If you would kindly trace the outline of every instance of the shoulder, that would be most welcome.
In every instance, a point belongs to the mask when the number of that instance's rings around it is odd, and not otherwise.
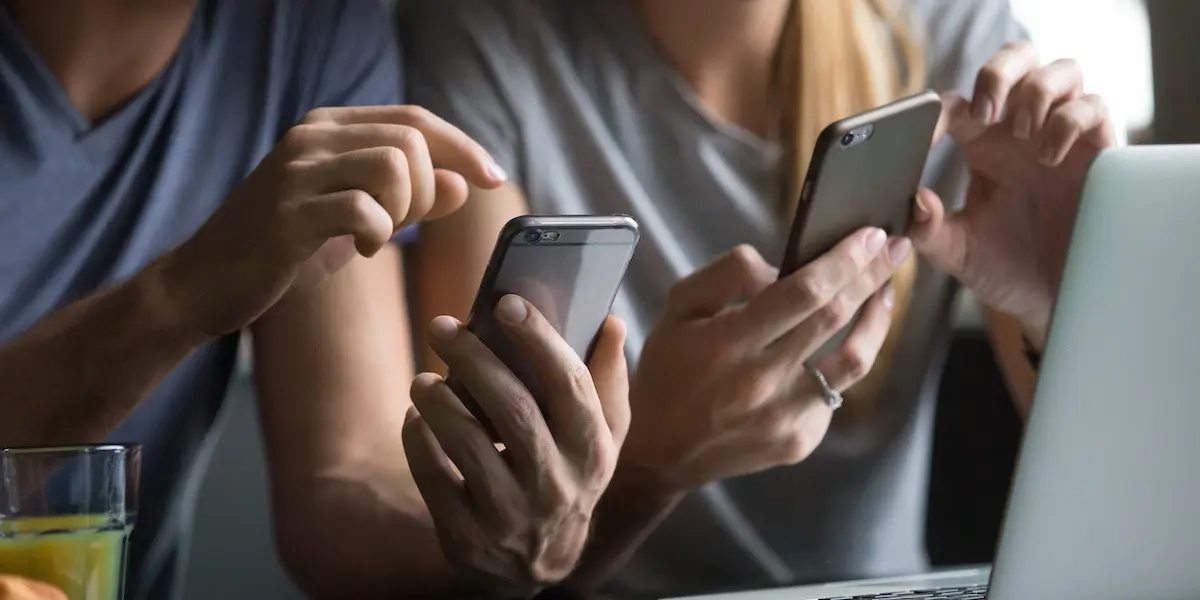
[[[396,20],[404,57],[407,86],[411,103],[422,105],[452,122],[485,146],[509,173],[520,173],[516,149],[521,125],[522,107],[537,104],[547,72],[537,68],[536,61],[561,53],[559,31],[553,22],[556,11],[579,0],[400,0],[397,7]]]
[[[484,55],[474,54],[473,58],[493,62],[510,58],[531,56],[531,52],[556,37],[556,21],[576,0],[561,2],[544,0],[399,0],[397,7],[397,26],[405,51],[416,56],[428,56],[436,48],[438,54],[451,60],[461,60],[464,54],[483,49]]]
[[[249,55],[240,58],[248,63],[262,65],[262,77],[270,81],[272,91],[294,110],[287,116],[297,120],[308,110],[321,106],[399,103],[401,76],[399,55],[389,16],[390,10],[382,0],[209,0],[209,38],[222,40],[225,47],[244,47]],[[237,42],[229,40],[230,35],[248,38]]]
[[[389,8],[384,0],[208,0],[203,3],[207,38],[211,41],[226,39],[232,35],[247,36],[248,47],[258,48],[262,53],[279,56],[285,55],[302,60],[307,57],[326,54],[337,44],[360,48],[377,43],[390,36]]]
[[[977,70],[1008,41],[1028,39],[1028,34],[1016,18],[1008,0],[897,0],[913,24],[915,33],[924,50],[928,71],[929,87],[940,90],[955,89],[964,93],[970,92]]]

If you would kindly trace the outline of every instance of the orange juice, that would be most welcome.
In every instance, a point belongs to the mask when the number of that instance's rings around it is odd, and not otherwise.
[[[54,585],[64,592],[70,600],[121,600],[126,543],[131,526],[114,525],[114,521],[108,515],[77,515],[67,516],[23,518],[0,521],[0,574],[13,574]]]

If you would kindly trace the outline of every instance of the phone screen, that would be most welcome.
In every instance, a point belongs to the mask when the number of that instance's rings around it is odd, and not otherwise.
[[[496,320],[492,310],[502,296],[512,293],[525,298],[540,311],[578,356],[586,360],[598,332],[609,312],[637,243],[638,234],[635,228],[607,226],[573,226],[555,227],[548,224],[535,227],[524,227],[503,237],[493,259],[493,265],[476,301],[468,327],[526,386],[539,404],[544,398],[543,390],[533,371]],[[461,388],[456,390],[476,415],[481,416],[463,394]]]

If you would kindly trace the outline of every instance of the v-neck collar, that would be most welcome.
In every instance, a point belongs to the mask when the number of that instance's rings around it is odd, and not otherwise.
[[[60,125],[68,143],[94,152],[106,152],[116,142],[123,138],[125,133],[144,111],[145,105],[158,93],[189,49],[196,30],[203,19],[202,2],[197,4],[196,11],[175,54],[160,73],[114,112],[100,121],[93,123],[73,104],[63,87],[6,9],[0,3],[0,56],[7,58],[15,66],[27,89],[39,102],[46,117]]]
[[[672,93],[688,107],[691,115],[699,125],[758,155],[767,157],[772,163],[782,157],[783,147],[779,141],[761,136],[737,124],[716,118],[704,105],[696,91],[667,56],[654,38],[631,0],[603,0],[596,5],[615,12],[622,43],[617,51],[624,53],[629,64],[634,64],[642,75],[666,82]]]

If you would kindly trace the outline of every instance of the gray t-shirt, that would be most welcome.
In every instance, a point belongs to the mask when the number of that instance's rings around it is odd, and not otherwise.
[[[406,51],[411,99],[450,119],[484,144],[513,176],[536,213],[628,213],[640,222],[644,236],[613,309],[629,322],[629,357],[635,361],[675,282],[740,243],[751,243],[766,257],[781,257],[786,228],[777,215],[777,194],[784,175],[779,145],[706,116],[689,88],[656,51],[627,0],[413,0],[400,23]],[[916,572],[926,568],[923,535],[935,389],[950,328],[949,312],[956,289],[948,279],[922,264],[882,402],[867,427],[852,434],[835,428],[814,455],[799,465],[724,481],[695,491],[649,539],[620,580],[637,591],[680,591]],[[1025,37],[1005,0],[909,0],[904,5],[922,39],[929,68],[928,87],[970,94],[977,69],[1008,40]],[[948,141],[933,150],[924,182],[949,199],[960,198],[966,177],[958,154]]]

